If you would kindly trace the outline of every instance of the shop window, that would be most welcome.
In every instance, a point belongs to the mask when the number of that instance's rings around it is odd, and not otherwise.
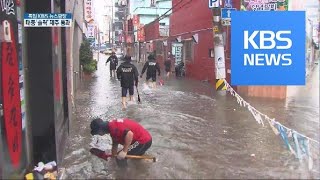
[[[156,54],[158,55],[162,55],[163,53],[163,42],[161,41],[157,41],[156,44]]]

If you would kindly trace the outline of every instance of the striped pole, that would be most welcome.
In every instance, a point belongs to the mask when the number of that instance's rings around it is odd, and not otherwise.
[[[221,22],[221,10],[220,6],[212,8],[213,18],[213,27],[214,47],[215,64],[216,86],[216,90],[219,91],[223,91],[227,90],[227,88],[224,80],[226,77],[225,62],[224,45],[223,30]]]
[[[224,79],[216,79],[216,90],[219,91],[227,90],[227,87],[224,81]]]

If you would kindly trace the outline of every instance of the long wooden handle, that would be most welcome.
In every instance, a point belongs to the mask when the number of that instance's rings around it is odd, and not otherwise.
[[[155,161],[156,163],[156,158],[152,156],[142,155],[143,156],[131,155],[126,155],[126,158],[133,159],[152,159],[154,163]]]

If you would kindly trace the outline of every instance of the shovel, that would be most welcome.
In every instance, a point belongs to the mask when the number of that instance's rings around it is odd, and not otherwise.
[[[141,103],[140,94],[139,96],[138,86],[136,86],[136,88],[138,96],[138,102]]]
[[[107,161],[109,159],[107,158],[115,157],[117,157],[110,154],[107,154],[103,151],[99,149],[95,148],[91,148],[90,151],[93,154]],[[156,158],[154,156],[144,155],[140,156],[136,155],[126,155],[126,158],[129,159],[150,159],[154,161],[152,162],[156,162]]]

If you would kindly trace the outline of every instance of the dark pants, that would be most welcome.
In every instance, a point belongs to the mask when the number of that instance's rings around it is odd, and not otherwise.
[[[134,86],[132,86],[128,88],[122,87],[122,97],[126,97],[127,95],[128,89],[129,91],[129,95],[131,95],[131,97],[134,93]]]
[[[127,154],[130,155],[137,155],[141,156],[141,155],[145,154],[146,151],[151,147],[152,143],[152,138],[151,140],[144,144],[139,144],[139,142],[135,141],[135,142],[130,145],[132,146],[130,146]]]
[[[169,70],[172,68],[168,67],[170,68],[165,68],[165,70],[167,73],[171,71]]]
[[[176,66],[175,69],[175,73],[178,78],[180,75],[180,68]]]
[[[115,73],[116,69],[111,69],[110,67],[110,75],[112,78],[113,75],[112,74],[113,70],[115,72],[114,75],[116,78],[116,73],[115,75],[116,71]]]
[[[139,156],[144,155],[147,150],[151,147],[152,143],[152,138],[151,140],[144,144],[139,144],[136,140],[135,142],[130,145],[132,146],[130,146],[127,154],[130,155],[137,155]],[[127,161],[126,159],[120,160],[116,158],[116,162],[119,167],[124,168],[127,166]]]
[[[146,78],[147,82],[149,79],[152,79],[153,82],[157,81],[156,80],[156,74],[147,74]]]

